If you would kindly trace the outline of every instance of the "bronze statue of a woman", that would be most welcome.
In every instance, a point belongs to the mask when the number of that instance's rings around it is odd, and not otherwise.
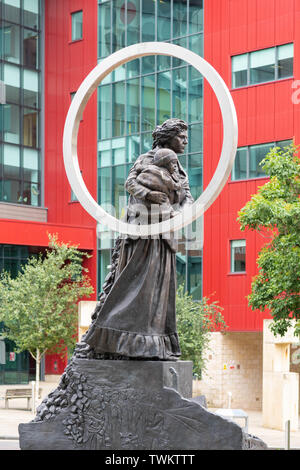
[[[98,304],[92,317],[92,324],[82,339],[81,349],[89,351],[90,357],[126,359],[175,360],[180,356],[180,349],[176,326],[176,309],[175,305],[176,293],[176,246],[173,239],[161,236],[134,239],[128,236],[117,240],[112,257],[112,268],[106,279]],[[182,154],[187,143],[187,123],[178,119],[169,119],[153,131],[153,149],[139,157],[131,169],[125,186],[130,195],[126,216],[128,223],[138,223],[138,212],[135,207],[144,207],[148,215],[152,206],[169,208],[164,213],[164,219],[172,217],[174,213],[173,207],[176,203],[176,211],[182,211],[185,205],[193,203],[187,176],[177,159],[177,154]]]

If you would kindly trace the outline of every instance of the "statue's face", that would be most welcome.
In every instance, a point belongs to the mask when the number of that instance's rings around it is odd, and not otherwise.
[[[167,168],[170,173],[172,174],[177,172],[178,170],[178,166],[177,161],[170,161],[168,164]]]
[[[180,154],[184,153],[185,146],[186,146],[188,142],[187,131],[182,130],[168,141],[168,145],[167,143],[168,148],[172,149],[176,154]]]

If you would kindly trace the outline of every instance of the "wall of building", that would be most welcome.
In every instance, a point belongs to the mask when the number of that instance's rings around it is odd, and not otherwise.
[[[213,408],[228,408],[229,393],[231,393],[231,408],[239,408],[247,410],[261,410],[262,400],[262,332],[230,332],[224,333],[215,332],[210,334],[211,338],[209,348],[207,352],[207,368],[201,380],[194,383],[193,395],[205,395],[208,407]]]
[[[225,1],[217,0],[213,2],[205,2],[204,15],[204,56],[219,72],[231,91],[237,112],[239,131],[238,146],[243,146],[289,139],[299,140],[299,105],[292,103],[292,84],[299,74],[300,59],[299,52],[299,29],[295,27],[299,14],[299,4],[293,0],[268,0],[264,1],[232,0]],[[259,312],[252,312],[247,305],[246,295],[250,294],[251,280],[257,271],[256,260],[259,251],[268,239],[249,231],[241,232],[237,220],[237,213],[257,190],[259,186],[268,180],[262,178],[243,181],[228,182],[220,195],[205,215],[204,230],[203,271],[203,294],[209,297],[212,293],[224,308],[224,315],[230,331],[261,331],[263,318],[268,318]],[[231,89],[231,56],[290,42],[294,42],[294,78],[236,89]],[[222,143],[222,126],[219,108],[212,91],[206,83],[204,89],[204,188],[208,185],[217,165]],[[229,244],[231,239],[246,239],[246,274],[230,274],[230,255]]]

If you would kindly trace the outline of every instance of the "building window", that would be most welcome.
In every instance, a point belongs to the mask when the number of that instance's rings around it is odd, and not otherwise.
[[[232,88],[236,88],[260,83],[264,83],[285,78],[293,77],[293,64],[294,48],[292,43],[260,50],[238,55],[232,57]]]
[[[261,161],[263,160],[273,146],[282,148],[286,147],[292,143],[291,139],[290,140],[282,141],[271,143],[242,147],[238,148],[231,176],[231,180],[234,181],[249,179],[262,178],[268,177],[264,171],[260,165]]]
[[[157,56],[153,55],[136,59],[120,66],[104,78],[98,89],[98,202],[102,205],[112,205],[116,210],[116,217],[122,217],[128,196],[124,188],[126,178],[134,161],[142,154],[150,150],[153,142],[152,132],[156,125],[173,116],[189,122],[189,143],[184,154],[179,156],[180,163],[188,173],[192,195],[196,199],[202,193],[202,172],[203,146],[202,142],[203,100],[203,78],[199,72],[179,59],[161,55]],[[115,51],[138,42],[151,41],[164,41],[186,47],[203,57],[203,0],[178,0],[168,1],[132,0],[125,2],[121,0],[99,0],[98,27],[98,61]],[[202,295],[202,250],[198,248],[188,253],[183,250],[185,258],[184,264],[177,263],[179,280],[198,301]],[[100,258],[106,248],[100,235]],[[99,267],[99,279],[103,279],[102,273],[107,264],[105,260],[104,266]]]
[[[37,206],[41,205],[41,173],[40,108],[41,104],[40,95],[41,90],[40,63],[40,46],[41,36],[40,23],[41,9],[40,0],[7,0],[2,4],[0,27],[0,42],[1,56],[0,79],[5,90],[4,97],[0,105],[0,201]]]
[[[246,240],[233,240],[230,242],[231,260],[231,273],[236,273],[245,272],[246,270]]]
[[[81,40],[83,36],[83,13],[82,11],[78,11],[71,14],[71,37],[72,41]]]

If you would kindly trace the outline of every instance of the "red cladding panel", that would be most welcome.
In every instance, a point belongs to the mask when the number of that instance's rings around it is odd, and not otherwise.
[[[252,277],[257,273],[256,259],[259,251],[267,240],[260,235],[249,231],[241,232],[237,220],[238,212],[267,179],[263,179],[235,182],[229,180],[221,194],[205,215],[204,229],[203,278],[203,295],[209,296],[214,292],[214,300],[218,300],[224,308],[225,319],[231,331],[257,331],[262,329],[262,320],[269,316],[257,311],[253,312],[248,306],[246,296],[250,293]],[[300,9],[297,2],[290,0],[255,0],[250,2],[246,0],[216,0],[212,2],[205,2],[204,15],[204,56],[218,71],[231,90],[231,56],[290,42],[294,42],[294,78],[300,78],[298,72],[300,64],[298,50],[300,32],[295,28],[296,19],[300,20]],[[272,83],[251,86],[231,91],[237,112],[239,129],[238,146],[244,146],[295,138],[297,143],[300,118],[300,105],[292,104],[292,88],[293,78]],[[222,141],[222,127],[218,105],[209,86],[204,84],[204,188],[209,183],[218,162]],[[234,239],[246,239],[246,274],[230,274],[230,241]],[[300,90],[297,97],[300,103]]]

